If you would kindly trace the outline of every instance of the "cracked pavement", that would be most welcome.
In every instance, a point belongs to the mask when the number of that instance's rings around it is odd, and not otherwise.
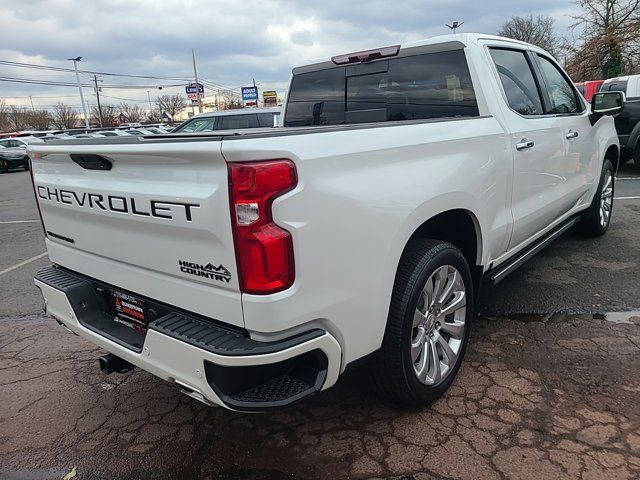
[[[0,406],[0,462],[7,478],[59,478],[75,466],[81,479],[194,478],[280,479],[291,478],[411,478],[632,479],[640,476],[640,315],[614,321],[582,315],[519,319],[478,317],[464,366],[447,395],[429,408],[418,410],[400,409],[371,394],[361,369],[345,376],[335,388],[282,412],[253,415],[239,414],[202,405],[144,371],[105,376],[99,370],[96,358],[102,351],[83,339],[70,335],[49,318],[0,319]],[[26,476],[37,471],[41,476]]]
[[[618,204],[610,234],[598,241],[582,241],[568,234],[499,286],[486,292],[461,371],[446,396],[428,408],[416,410],[397,408],[373,394],[366,380],[366,367],[347,373],[333,389],[283,411],[251,416],[208,407],[178,393],[175,387],[139,369],[124,375],[102,375],[96,358],[105,352],[41,315],[41,304],[30,278],[48,259],[39,259],[0,278],[0,478],[11,480],[60,479],[75,466],[78,479],[204,479],[259,480],[344,478],[414,480],[453,479],[640,479],[640,311],[638,291],[640,257],[637,218],[640,200]],[[0,221],[36,215],[29,197],[28,173],[0,177]],[[0,270],[43,252],[39,224],[0,226],[0,240],[20,239],[22,247],[18,252],[0,251]]]

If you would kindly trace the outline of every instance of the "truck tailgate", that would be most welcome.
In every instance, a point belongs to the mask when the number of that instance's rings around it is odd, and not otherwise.
[[[195,142],[142,141],[85,143],[76,142],[38,145],[32,149],[34,186],[46,233],[48,254],[53,262],[128,291],[241,327],[243,322],[228,198],[227,167],[221,152],[221,141],[209,139]]]

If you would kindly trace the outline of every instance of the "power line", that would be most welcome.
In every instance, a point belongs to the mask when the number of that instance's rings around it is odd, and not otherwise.
[[[128,74],[109,72],[103,72],[87,70],[78,70],[79,73],[85,74],[107,76],[117,76],[124,77],[148,79],[167,80],[190,81],[190,77],[180,77],[158,76],[146,75]],[[75,71],[70,68],[34,64],[4,60],[0,60],[0,65],[4,65],[17,67],[56,71],[73,73]]]

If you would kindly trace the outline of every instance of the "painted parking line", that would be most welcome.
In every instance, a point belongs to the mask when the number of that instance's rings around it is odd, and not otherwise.
[[[614,200],[629,200],[640,199],[640,196],[626,196],[622,197],[614,197]]]
[[[46,256],[48,254],[45,252],[43,253],[38,255],[30,258],[24,261],[10,267],[6,269],[0,271],[0,276],[1,276],[12,271],[30,263]]]
[[[0,221],[0,224],[11,224],[30,223],[38,223],[41,221],[37,220],[16,220],[12,221]]]

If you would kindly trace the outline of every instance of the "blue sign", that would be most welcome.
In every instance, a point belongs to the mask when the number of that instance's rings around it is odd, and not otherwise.
[[[188,94],[196,94],[198,93],[203,94],[204,92],[204,86],[201,84],[191,83],[185,87],[185,92]]]
[[[258,99],[258,88],[254,86],[249,86],[251,87],[241,87],[242,98],[244,102],[251,101],[257,101]]]

